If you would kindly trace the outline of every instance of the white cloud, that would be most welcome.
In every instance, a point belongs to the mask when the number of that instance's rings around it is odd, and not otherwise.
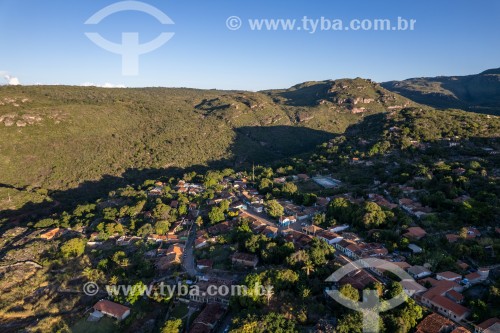
[[[0,76],[4,76],[3,77],[7,82],[8,85],[20,85],[20,82],[18,78],[16,77],[11,76],[8,72],[4,71],[0,71]]]
[[[80,85],[82,86],[89,87],[91,86],[105,88],[126,88],[125,85],[119,84],[116,85],[111,83],[105,83],[101,85],[92,83],[90,82],[86,82]]]

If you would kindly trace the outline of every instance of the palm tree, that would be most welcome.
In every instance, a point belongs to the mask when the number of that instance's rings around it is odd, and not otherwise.
[[[203,224],[203,220],[200,215],[196,220],[195,222],[198,228],[200,228]]]
[[[307,299],[311,294],[311,290],[308,288],[304,287],[301,291],[301,295],[303,299]]]
[[[97,282],[103,279],[104,279],[105,275],[103,272],[98,269],[93,269],[89,267],[87,267],[83,270],[82,274],[86,279],[90,281]]]
[[[306,273],[307,276],[311,275],[310,274],[310,272],[314,271],[314,266],[311,260],[307,259],[309,260],[304,261],[304,266],[302,268]]]
[[[82,274],[87,280],[92,281],[94,276],[94,273],[92,268],[91,267],[87,267],[83,270]]]
[[[268,307],[270,302],[270,301],[272,297],[274,294],[273,288],[269,285],[265,287],[265,298],[266,296]]]
[[[118,277],[116,276],[112,276],[109,281],[109,284],[112,285],[117,285],[118,281]]]

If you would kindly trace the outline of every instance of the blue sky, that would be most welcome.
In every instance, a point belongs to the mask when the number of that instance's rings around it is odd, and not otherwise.
[[[144,0],[168,15],[176,24],[164,25],[145,13],[129,11],[112,14],[96,26],[83,25],[85,21],[100,9],[116,2],[107,0],[0,0],[0,73],[17,78],[23,84],[62,84],[79,85],[84,83],[124,85],[128,87],[143,86],[157,86],[255,90],[273,88],[284,88],[304,81],[356,77],[362,77],[380,81],[422,76],[461,75],[477,73],[489,68],[500,67],[500,2],[493,0],[415,1],[393,0],[341,0],[291,0],[287,1],[269,0]],[[304,16],[345,20],[382,18],[395,19],[399,16],[417,20],[414,31],[322,31],[311,34],[305,31],[250,31],[247,19],[279,18],[300,20]],[[174,32],[175,36],[160,48],[139,58],[139,76],[123,76],[121,70],[121,57],[99,48],[85,36],[84,32],[97,32],[110,41],[121,42],[121,32],[139,32],[141,44],[152,40],[162,32]],[[244,23],[240,30],[232,31],[226,27],[226,19],[231,15],[239,16]]]

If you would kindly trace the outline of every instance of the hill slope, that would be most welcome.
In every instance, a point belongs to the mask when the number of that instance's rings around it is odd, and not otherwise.
[[[414,78],[401,81],[391,81],[380,84],[387,89],[402,95],[419,103],[428,105],[437,108],[456,108],[481,113],[500,115],[500,68],[488,70],[476,75],[445,77],[447,76],[434,77]]]
[[[22,87],[0,86],[0,209],[18,207],[28,201],[43,201],[48,191],[76,188],[84,182],[126,175],[131,178],[144,171],[159,172],[196,166],[238,166],[254,162],[268,162],[311,151],[317,145],[331,138],[334,133],[342,133],[348,126],[361,120],[365,115],[403,107],[413,103],[368,80],[356,79],[301,84],[288,90],[255,92],[154,88],[132,89],[108,89],[89,87],[45,86]]]

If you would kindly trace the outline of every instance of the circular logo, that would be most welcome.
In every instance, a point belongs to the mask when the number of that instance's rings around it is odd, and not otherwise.
[[[94,296],[99,292],[99,288],[97,284],[94,282],[87,282],[83,287],[83,292],[88,296]]]
[[[226,21],[226,25],[229,30],[236,30],[240,29],[242,25],[242,21],[240,17],[236,16],[230,16]]]

